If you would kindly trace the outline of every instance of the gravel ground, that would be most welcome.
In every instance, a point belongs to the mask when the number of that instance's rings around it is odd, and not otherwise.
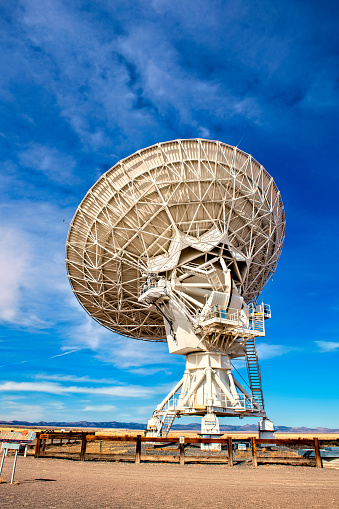
[[[15,479],[17,484],[10,485],[10,480],[13,457],[8,457],[5,462],[0,489],[0,509],[32,508],[37,509],[82,508],[80,509],[107,508],[121,509],[132,508],[158,509],[163,508],[259,508],[279,509],[284,508],[314,508],[339,509],[339,470],[271,465],[261,465],[256,469],[250,466],[236,466],[232,468],[214,465],[194,465],[142,464],[138,466],[128,463],[83,462],[48,458],[19,457]]]

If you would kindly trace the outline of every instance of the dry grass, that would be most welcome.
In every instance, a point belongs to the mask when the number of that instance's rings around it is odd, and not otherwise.
[[[63,429],[67,431],[84,431],[91,432],[96,435],[109,436],[125,436],[123,435],[135,436],[144,434],[144,430],[116,429],[109,429],[105,428],[101,429],[95,428],[66,428],[52,428],[59,431]],[[317,437],[321,440],[339,440],[339,433],[319,433],[315,432],[307,433],[281,433],[277,432],[274,438],[281,439],[295,439],[299,438],[310,439]],[[234,439],[241,439],[247,437],[254,437],[258,438],[258,432],[245,432],[247,433],[239,432],[225,432],[224,436],[230,436]],[[197,437],[199,432],[183,430],[181,431],[171,431],[169,437],[177,438],[180,436],[185,436],[189,438]],[[19,427],[1,426],[0,431],[7,431],[11,430],[20,431],[27,429],[27,427]],[[33,428],[36,432],[45,431],[45,428]]]
[[[314,433],[280,433],[278,432],[274,434],[276,439],[295,439],[299,438],[310,439],[317,437],[321,440],[335,440],[339,439],[339,433],[328,433],[330,434],[312,432]],[[117,436],[130,435],[132,436],[143,435],[144,430],[133,430],[121,429],[111,430],[103,429],[101,430],[96,430],[95,433],[97,435],[108,436]],[[249,437],[254,437],[258,438],[258,432],[249,432],[243,433],[229,432],[225,432],[224,435],[226,436],[230,436],[234,439],[241,439]],[[184,436],[188,438],[193,438],[198,436],[198,433],[195,431],[189,431],[183,430],[181,431],[172,431],[169,433],[169,437],[177,438],[180,436]]]

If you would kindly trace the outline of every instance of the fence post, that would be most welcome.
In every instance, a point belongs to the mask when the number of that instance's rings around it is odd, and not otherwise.
[[[182,467],[185,463],[185,445],[182,443],[179,444],[180,452],[180,464]]]
[[[319,441],[317,437],[314,437],[314,447],[316,463],[316,467],[319,468],[323,468],[322,459],[321,457],[319,445]]]
[[[38,435],[36,440],[36,444],[34,457],[37,458],[39,458],[41,445],[41,440]]]
[[[80,461],[84,461],[85,457],[87,441],[87,437],[86,432],[82,432],[81,453],[80,451]]]
[[[256,467],[258,466],[257,455],[256,439],[255,437],[251,437],[251,444],[252,462],[253,466]]]
[[[228,465],[229,467],[233,467],[233,450],[232,437],[229,437],[227,438],[228,442]]]
[[[141,462],[141,435],[137,435],[136,445],[136,449],[135,464],[138,464],[138,466]]]

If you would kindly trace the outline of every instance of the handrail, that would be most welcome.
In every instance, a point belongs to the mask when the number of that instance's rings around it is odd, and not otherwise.
[[[261,406],[261,403],[258,397],[256,396],[247,397],[246,395],[238,393],[237,401],[242,405],[238,407],[238,410],[243,409],[243,410],[252,409],[257,411],[257,405]],[[166,404],[163,409],[157,412],[157,415],[164,415],[167,411],[171,411],[175,412],[179,408],[178,403],[180,398],[173,396]],[[227,399],[226,395],[222,391],[214,393],[215,399],[220,400],[222,408],[229,408],[234,409],[234,405],[231,401]],[[194,406],[195,401],[193,401]]]
[[[242,312],[242,310],[232,310],[233,312],[228,311],[216,305],[212,307],[210,311],[204,315],[198,314],[193,317],[201,324],[209,320],[216,319],[224,320],[228,322],[232,322],[240,328],[247,329],[252,332],[257,332],[264,333],[264,312],[250,311],[248,318]]]

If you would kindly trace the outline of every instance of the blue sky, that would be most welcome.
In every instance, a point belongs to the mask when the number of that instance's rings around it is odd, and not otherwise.
[[[286,240],[276,273],[264,289],[263,299],[272,306],[272,318],[267,324],[267,335],[259,343],[265,400],[269,417],[278,425],[339,427],[338,368],[339,355],[338,314],[338,163],[336,159],[338,128],[339,47],[337,33],[339,10],[337,2],[296,0],[281,2],[232,0],[228,1],[106,1],[21,0],[2,3],[1,29],[0,144],[1,155],[0,204],[0,420],[112,420],[145,422],[156,405],[183,374],[184,358],[168,354],[166,345],[129,340],[109,332],[89,318],[73,296],[66,275],[64,260],[65,241],[69,224],[80,201],[99,176],[123,157],[156,142],[179,138],[200,137],[221,140],[252,154],[273,176],[282,194],[287,219]],[[242,424],[246,421],[222,419],[222,423]]]

